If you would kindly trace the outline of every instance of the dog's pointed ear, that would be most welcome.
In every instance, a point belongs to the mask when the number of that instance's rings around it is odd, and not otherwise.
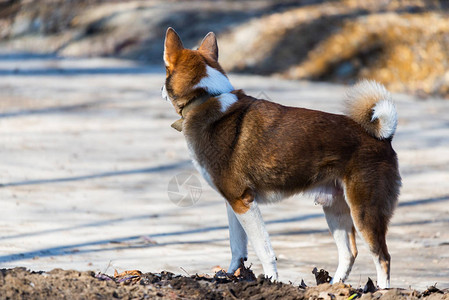
[[[182,42],[179,36],[173,28],[169,27],[167,30],[165,39],[164,48],[164,59],[166,66],[172,65],[174,62],[176,58],[178,53],[183,49],[184,49]]]
[[[207,55],[216,61],[218,61],[218,49],[217,40],[215,35],[213,32],[209,32],[205,37],[202,42],[200,47],[197,49],[203,54]]]

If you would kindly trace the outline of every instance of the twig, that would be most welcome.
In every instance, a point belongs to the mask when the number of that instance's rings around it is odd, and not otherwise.
[[[184,271],[190,278],[191,275],[182,267],[179,268]]]

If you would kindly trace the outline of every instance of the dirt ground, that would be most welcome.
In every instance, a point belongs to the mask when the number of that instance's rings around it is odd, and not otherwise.
[[[183,285],[199,286],[197,291],[188,290],[188,297],[206,290],[212,293],[225,293],[229,287],[247,299],[246,287],[255,283],[219,284],[203,279],[178,278],[167,283],[125,286],[93,277],[99,273],[112,275],[115,269],[119,272],[136,269],[155,273],[166,270],[175,274],[214,274],[212,270],[216,264],[226,268],[230,260],[227,220],[223,199],[208,186],[194,169],[190,161],[184,138],[169,126],[177,117],[169,104],[161,99],[160,91],[164,78],[163,69],[139,65],[134,62],[119,59],[71,58],[15,53],[0,53],[0,268],[9,269],[19,267],[51,273],[33,274],[19,269],[2,271],[0,298],[6,298],[9,293],[24,293],[39,290],[49,296],[65,292],[72,296],[104,290],[107,299],[114,291],[125,298],[134,293],[160,293],[168,298],[185,292],[176,288]],[[399,204],[388,233],[388,244],[392,259],[392,286],[396,288],[415,289],[422,292],[434,285],[440,289],[449,288],[449,192],[449,101],[433,98],[423,101],[407,95],[393,94],[399,115],[399,126],[392,144],[398,153],[403,183]],[[337,264],[337,251],[320,207],[313,205],[313,198],[298,195],[275,206],[261,206],[262,212],[277,256],[280,280],[285,284],[258,283],[255,289],[284,289],[290,293],[308,293],[297,289],[302,280],[309,286],[315,286],[315,278],[311,271],[314,266],[334,272]],[[339,85],[230,74],[231,82],[251,95],[267,98],[287,105],[300,106],[340,113],[345,86]],[[173,177],[183,171],[199,177],[202,186],[200,199],[194,206],[180,207],[171,202],[167,193],[168,184]],[[358,240],[359,254],[348,281],[355,289],[363,288],[369,276],[375,282],[375,268],[365,246]],[[248,261],[257,276],[263,271],[251,248]],[[56,268],[78,271],[50,271]],[[267,290],[264,295],[277,295]],[[386,294],[401,293],[395,290]],[[319,295],[322,291],[311,289]]]
[[[0,270],[0,299],[148,299],[254,299],[321,299],[325,300],[348,299],[405,299],[409,300],[418,299],[449,299],[449,289],[441,290],[433,286],[422,292],[407,289],[377,290],[370,281],[362,288],[356,289],[343,283],[332,285],[325,283],[311,287],[270,281],[262,276],[250,278],[240,277],[229,277],[224,275],[206,276],[193,275],[189,276],[176,275],[170,272],[152,273],[143,274],[136,272],[122,276],[110,277],[103,274],[90,271],[81,272],[77,271],[56,269],[49,272],[31,272],[22,268],[6,269]]]

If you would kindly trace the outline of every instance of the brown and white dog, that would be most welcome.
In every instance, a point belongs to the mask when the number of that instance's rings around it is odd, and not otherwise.
[[[175,31],[170,27],[166,34],[164,54],[166,69],[166,81],[162,91],[163,97],[170,100],[181,118],[171,126],[184,133],[193,163],[208,183],[226,199],[232,257],[228,272],[233,273],[239,266],[240,260],[247,257],[247,241],[249,240],[263,266],[265,275],[277,280],[276,258],[257,204],[276,201],[298,193],[311,191],[317,193],[316,201],[322,205],[328,225],[337,245],[339,257],[338,267],[332,282],[344,281],[348,277],[357,254],[355,235],[356,230],[369,247],[376,267],[378,285],[382,288],[390,287],[390,256],[387,249],[386,238],[387,227],[396,205],[401,183],[396,153],[392,148],[391,142],[397,125],[397,114],[389,92],[381,85],[372,81],[362,81],[349,90],[347,96],[347,116],[300,108],[288,107],[246,95],[242,90],[235,90],[218,62],[218,49],[215,35],[209,32],[197,50],[186,49]]]

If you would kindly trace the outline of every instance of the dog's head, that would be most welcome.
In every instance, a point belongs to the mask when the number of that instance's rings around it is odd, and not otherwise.
[[[166,79],[165,84],[162,89],[162,97],[166,99],[170,99],[178,114],[181,114],[183,108],[191,101],[197,98],[207,95],[215,96],[232,91],[233,88],[218,62],[218,48],[215,34],[211,32],[205,36],[200,46],[197,50],[185,49],[180,38],[173,28],[168,28],[166,35],[164,49],[164,60],[166,68]]]

